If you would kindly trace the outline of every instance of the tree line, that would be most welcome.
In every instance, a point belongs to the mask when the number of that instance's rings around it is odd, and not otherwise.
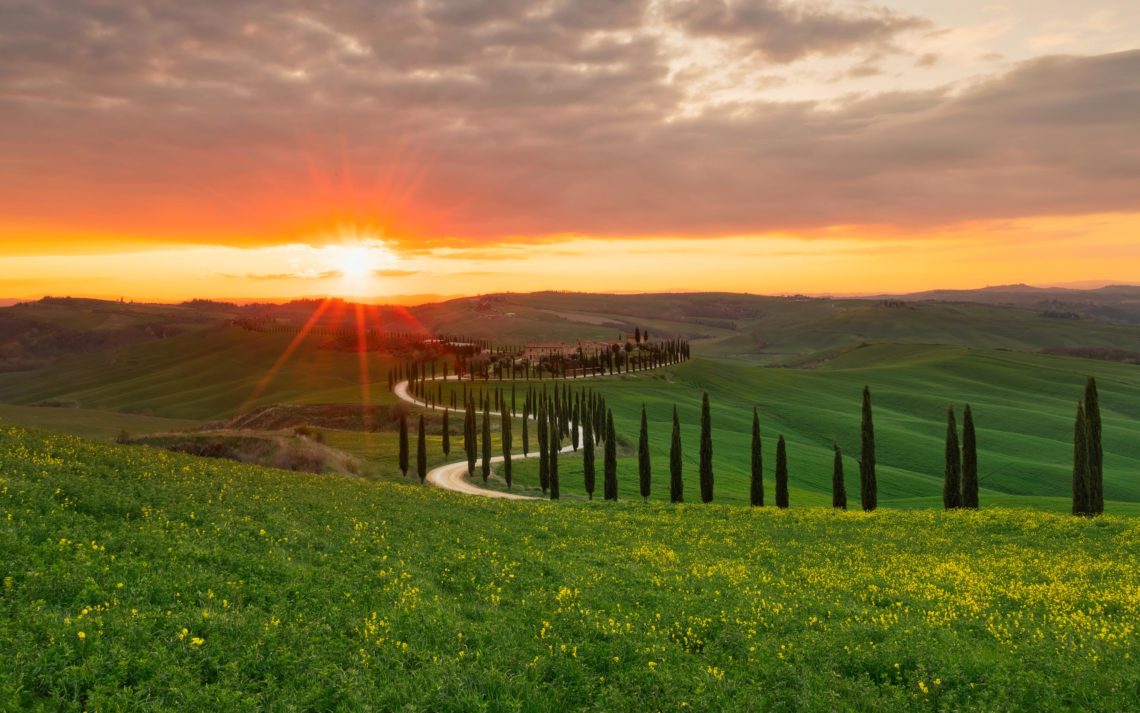
[[[445,403],[442,383],[437,383],[433,390],[431,383],[457,379],[475,382],[558,379],[571,379],[638,372],[658,368],[688,360],[692,354],[687,340],[677,338],[652,343],[647,341],[615,343],[606,348],[578,349],[572,354],[551,354],[532,359],[522,356],[523,350],[516,347],[488,347],[475,354],[456,354],[453,361],[431,359],[409,360],[389,369],[387,377],[389,391],[402,381],[409,381],[409,391],[432,408],[447,406],[457,410],[458,404],[453,396],[450,404]]]
[[[561,497],[558,460],[565,438],[574,452],[583,449],[583,485],[588,499],[594,498],[597,481],[596,448],[602,446],[602,497],[609,502],[618,500],[617,451],[612,409],[608,408],[604,395],[591,389],[571,389],[564,383],[553,388],[528,386],[522,396],[521,444],[524,457],[530,457],[532,421],[539,459],[539,483],[542,493],[555,501]],[[479,472],[485,484],[491,475],[492,439],[491,413],[498,415],[504,479],[508,488],[513,487],[512,468],[513,432],[512,417],[518,417],[516,386],[512,384],[509,394],[502,387],[486,391],[463,388],[464,412],[464,446],[470,478]],[[1072,512],[1076,515],[1093,516],[1104,512],[1102,426],[1095,378],[1089,377],[1075,417]],[[953,404],[947,407],[942,498],[944,509],[978,509],[980,500],[977,440],[972,408],[964,404],[960,433]],[[866,512],[878,507],[875,432],[870,388],[865,386],[862,393],[859,468],[859,505]],[[709,396],[704,392],[701,405],[698,478],[700,501],[710,504],[714,499],[713,440]],[[753,507],[765,507],[763,442],[758,408],[752,408],[750,502]],[[669,455],[670,502],[684,503],[683,452],[680,418],[674,404]],[[647,411],[642,404],[638,442],[639,493],[646,502],[651,494],[652,472]],[[775,456],[775,507],[790,508],[787,443],[783,435],[778,433]],[[843,456],[838,443],[833,439],[832,504],[835,509],[847,509],[848,502]],[[426,476],[426,451],[423,415],[419,417],[417,469],[421,482]],[[406,476],[409,468],[407,417],[400,417],[400,467]],[[450,455],[449,409],[443,409],[443,454]]]

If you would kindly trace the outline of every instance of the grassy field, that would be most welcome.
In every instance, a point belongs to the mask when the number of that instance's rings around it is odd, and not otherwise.
[[[201,426],[201,422],[187,419],[173,419],[116,412],[75,408],[23,406],[0,403],[0,419],[12,424],[54,432],[107,440],[117,438],[124,428],[131,436],[183,431]]]
[[[359,403],[363,398],[357,354],[320,348],[326,339],[319,337],[306,338],[276,372],[273,367],[289,348],[293,338],[290,334],[251,332],[234,327],[218,327],[204,332],[167,339],[160,342],[70,358],[34,372],[0,374],[0,401],[25,405],[48,400],[71,401],[83,407],[176,418],[209,420],[231,418],[244,409],[272,403]],[[377,402],[395,402],[394,397],[385,390],[389,361],[372,352],[367,359],[370,393]]]
[[[1140,520],[1110,517],[1088,520],[1025,511],[836,513],[826,509],[761,510],[720,506],[498,502],[416,486],[287,473],[0,426],[0,710],[525,710],[1128,710],[1140,696],[1140,596]]]

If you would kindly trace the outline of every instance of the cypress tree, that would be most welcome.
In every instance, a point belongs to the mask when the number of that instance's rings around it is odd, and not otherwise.
[[[420,414],[418,428],[417,461],[417,471],[421,484],[425,481],[427,472],[426,434],[425,427],[425,420],[423,415]]]
[[[549,473],[550,495],[551,500],[556,500],[560,499],[559,465],[559,453],[561,448],[560,439],[560,435],[557,423],[557,415],[551,412],[551,420],[548,429],[548,438],[550,450],[549,463]]]
[[[961,508],[961,454],[953,405],[947,407],[947,429],[946,433],[943,498],[945,510]]]
[[[779,508],[789,508],[788,478],[788,472],[786,450],[786,444],[782,433],[778,438],[776,458],[776,506]]]
[[[584,486],[590,500],[592,500],[595,487],[595,446],[592,431],[592,424],[590,419],[584,420],[583,457]]]
[[[877,506],[877,495],[875,443],[870,394],[869,387],[865,386],[863,393],[861,435],[860,485],[862,509],[866,511],[873,511]]]
[[[612,411],[607,411],[604,453],[604,499],[617,501],[617,479],[616,470],[617,466],[616,457],[616,440],[613,422]]]
[[[511,454],[512,446],[512,430],[513,426],[508,407],[505,402],[502,407],[501,418],[501,443],[503,454],[503,471],[504,479],[509,490],[511,488],[513,480],[512,469],[512,458]]]
[[[536,424],[537,428],[539,459],[539,473],[540,485],[543,495],[547,493],[549,486],[549,454],[547,450],[547,441],[548,437],[547,426],[547,419],[544,405],[541,402],[538,409],[537,422]]]
[[[763,469],[762,446],[758,414],[758,410],[754,406],[753,415],[751,453],[751,480],[750,501],[752,506],[760,507],[764,506]]]
[[[1094,377],[1089,375],[1084,394],[1084,407],[1087,431],[1088,469],[1089,515],[1102,515],[1104,510],[1103,495],[1103,461],[1102,426],[1097,385]]]
[[[450,451],[449,417],[449,409],[445,408],[443,413],[442,422],[442,451],[445,456],[449,455]]]
[[[465,427],[464,446],[468,463],[468,478],[474,478],[477,457],[476,427],[475,420],[474,402],[467,399],[465,413]]]
[[[673,423],[670,456],[670,498],[673,503],[683,503],[683,487],[682,470],[683,466],[681,436],[679,418],[675,404],[673,410]]]
[[[1078,402],[1077,412],[1074,427],[1074,463],[1072,481],[1072,514],[1077,515],[1091,515],[1090,509],[1088,429],[1083,403]]]
[[[571,443],[574,451],[577,452],[580,441],[580,403],[576,397],[572,413],[571,432]]]
[[[963,416],[962,467],[962,507],[974,509],[979,508],[979,489],[976,440],[975,429],[970,405],[966,403]]]
[[[713,469],[712,458],[713,454],[711,434],[711,419],[708,395],[705,391],[702,402],[700,453],[700,485],[702,502],[707,503],[713,501]]]
[[[650,494],[651,482],[651,471],[647,417],[646,408],[643,403],[641,418],[641,423],[639,441],[639,477],[640,493],[643,498],[643,502],[647,502]]]
[[[525,459],[529,454],[529,447],[530,443],[529,438],[529,423],[530,417],[529,400],[524,402],[522,424],[522,446]]]
[[[842,454],[837,442],[833,441],[833,447],[834,453],[832,486],[833,494],[833,508],[846,510],[847,506],[847,499],[844,476],[844,472]]]
[[[489,409],[489,399],[484,402],[482,432],[482,463],[481,472],[484,484],[488,481],[491,469],[490,461],[492,452],[491,431]]]
[[[399,466],[405,478],[409,468],[409,450],[407,418],[405,414],[401,414],[399,428]]]

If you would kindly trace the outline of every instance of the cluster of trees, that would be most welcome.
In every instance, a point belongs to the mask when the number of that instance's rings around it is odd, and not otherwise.
[[[440,406],[456,409],[458,405],[453,394],[450,405],[445,402],[442,382],[451,377],[475,381],[570,379],[634,372],[656,368],[687,360],[691,353],[689,343],[682,339],[670,339],[654,343],[630,341],[610,344],[608,348],[578,349],[571,354],[553,353],[532,358],[524,357],[525,349],[512,347],[486,347],[475,353],[473,343],[451,343],[452,362],[425,357],[398,364],[388,372],[388,389],[392,389],[399,383],[406,380],[413,395],[433,408]],[[432,387],[432,381],[441,382]]]
[[[975,430],[970,405],[966,403],[963,415],[963,434],[960,448],[954,408],[951,404],[947,410],[947,429],[945,445],[945,457],[943,499],[945,509],[977,509],[979,505],[978,463]]]

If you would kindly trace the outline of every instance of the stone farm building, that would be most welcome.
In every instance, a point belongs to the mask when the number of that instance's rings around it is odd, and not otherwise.
[[[602,342],[586,340],[580,340],[575,342],[546,341],[529,343],[524,346],[522,357],[529,359],[539,359],[543,357],[554,356],[568,357],[577,355],[580,348],[583,353],[588,355],[596,351],[610,349],[613,342]]]

